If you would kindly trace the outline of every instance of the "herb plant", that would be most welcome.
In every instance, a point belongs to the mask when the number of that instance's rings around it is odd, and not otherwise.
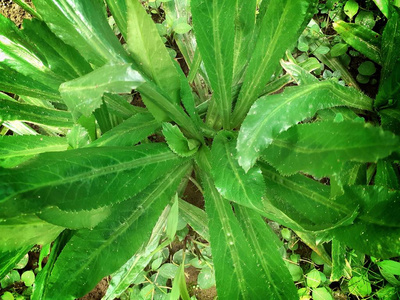
[[[288,61],[281,61],[286,74],[281,75],[280,61],[297,40],[316,10],[317,0],[256,1],[192,0],[163,1],[167,24],[193,24],[193,32],[183,25],[172,27],[172,35],[160,38],[160,24],[156,25],[138,0],[107,0],[107,8],[99,0],[34,0],[36,18],[24,22],[22,31],[5,18],[0,16],[0,90],[17,95],[13,98],[0,93],[1,146],[0,155],[0,279],[9,272],[34,244],[52,245],[49,261],[36,277],[32,299],[73,299],[85,295],[104,277],[118,270],[141,249],[166,221],[169,240],[176,234],[176,221],[165,216],[169,203],[175,215],[182,205],[187,214],[207,219],[208,229],[204,236],[210,242],[219,299],[298,299],[297,291],[281,254],[284,246],[264,218],[290,228],[322,258],[328,249],[333,259],[325,258],[332,268],[332,277],[338,279],[345,274],[345,246],[381,259],[400,255],[399,188],[398,162],[399,140],[399,73],[399,10],[390,4],[387,25],[382,35],[380,57],[383,79],[378,107],[372,99],[353,88],[340,85],[334,80],[320,80],[309,72],[314,69],[312,58],[299,64],[288,54]],[[204,192],[205,212],[180,200],[190,178]],[[176,272],[171,293],[171,299],[187,298],[182,264]],[[169,46],[176,42],[190,71],[185,75],[164,42]],[[118,28],[119,40],[106,19],[110,11]],[[189,223],[195,230],[205,231],[194,216]],[[140,93],[141,101],[132,97],[132,91]],[[313,287],[326,294],[328,290],[318,285]],[[274,94],[291,81],[294,85]]]

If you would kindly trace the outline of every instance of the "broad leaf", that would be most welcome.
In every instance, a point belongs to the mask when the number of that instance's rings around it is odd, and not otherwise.
[[[347,23],[343,21],[338,21],[332,25],[334,28],[346,42],[355,49],[377,63],[381,63],[381,36],[377,33],[373,31],[362,25],[351,23]]]
[[[297,289],[293,283],[292,277],[286,267],[280,252],[280,248],[284,248],[282,243],[274,232],[266,223],[259,214],[247,208],[243,207],[235,206],[235,211],[242,226],[244,232],[256,256],[259,260],[268,282],[268,294],[262,295],[267,299],[282,299],[280,300],[298,299]]]
[[[279,61],[284,55],[285,51],[294,45],[304,28],[311,18],[314,13],[316,1],[312,0],[285,0],[281,1],[268,1],[267,9],[265,13],[262,17],[262,22],[260,26],[260,30],[254,50],[246,72],[242,88],[233,114],[232,127],[236,127],[242,122],[251,106],[257,98],[276,70],[279,66]]]
[[[233,65],[234,52],[236,11],[240,1],[212,0],[213,1],[196,0],[192,0],[191,7],[194,28],[196,35],[196,39],[211,85],[213,92],[213,100],[218,108],[225,129],[229,129],[230,125],[230,118],[232,107],[232,87]],[[248,9],[252,9],[251,3]]]
[[[51,1],[43,0],[34,0],[33,2],[37,11],[51,30],[61,39],[67,44],[78,50],[87,61],[97,67],[100,67],[109,62],[115,62],[128,61],[129,59],[126,53],[111,29],[106,18],[104,2],[96,0],[88,0],[84,2],[77,0],[55,0]]]
[[[0,78],[0,86],[1,90],[18,94],[60,101],[60,97],[58,93],[58,87],[63,81],[62,77],[52,72],[47,66],[45,59],[39,55],[32,45],[28,41],[24,34],[16,27],[12,21],[0,14],[0,56],[1,54],[0,70],[8,75]]]
[[[172,103],[177,104],[180,102],[179,92],[180,88],[180,80],[179,75],[169,54],[159,35],[157,28],[150,16],[147,13],[139,0],[127,0],[128,16],[128,24],[127,41],[130,54],[136,63],[137,67],[162,90],[166,93]],[[166,114],[158,108],[155,108],[151,101],[144,97],[143,100],[149,109],[158,120],[166,120]]]
[[[290,177],[286,177],[280,174],[272,168],[265,164],[261,164],[261,168],[268,189],[266,202],[282,212],[283,215],[292,220],[292,224],[278,215],[269,217],[282,224],[297,230],[303,231],[308,230],[324,230],[350,223],[355,219],[357,207],[352,206],[348,207],[344,204],[337,203],[334,199],[330,199],[330,188],[320,183],[302,175],[295,175]],[[298,224],[299,228],[297,226],[293,227],[293,223]]]
[[[337,106],[347,106],[360,109],[368,110],[372,110],[372,99],[351,88],[341,86],[331,81],[326,81],[297,87],[286,88],[284,92],[279,94],[263,97],[257,100],[252,107],[241,128],[239,135],[237,144],[239,164],[247,171],[253,166],[257,158],[266,147],[271,144],[274,138],[281,132],[301,121],[312,116],[319,110]]]
[[[93,288],[99,280],[117,270],[149,239],[152,230],[162,212],[175,193],[177,188],[183,177],[188,171],[189,163],[170,169],[166,176],[151,185],[135,197],[120,203],[113,207],[113,212],[108,219],[92,230],[78,230],[66,246],[57,260],[51,275],[46,295],[48,299],[52,299],[61,293],[65,299],[73,299],[83,296]]]
[[[141,191],[148,185],[166,173],[173,167],[185,161],[174,154],[163,144],[148,144],[134,147],[86,148],[78,149],[62,152],[45,153],[30,161],[19,168],[9,169],[0,169],[0,201],[2,208],[0,212],[0,218],[9,217],[30,212],[39,212],[47,208],[58,208],[60,212],[76,212],[94,209],[94,213],[101,207],[126,200]],[[140,180],[140,185],[135,183]]]
[[[19,102],[15,101],[4,100],[0,100],[0,123],[6,121],[15,121],[15,120],[28,122],[34,124],[50,126],[58,128],[67,128],[72,127],[73,123],[71,114],[69,112],[41,107],[36,106],[27,104],[23,104]]]
[[[340,123],[330,122],[320,122],[308,124],[302,124],[294,126],[277,136],[272,143],[263,153],[263,157],[283,174],[290,175],[300,171],[311,175],[320,178],[332,175],[341,172],[346,161],[367,162],[376,162],[380,159],[388,156],[400,147],[399,138],[389,131],[384,131],[380,128],[370,126],[360,122],[353,122],[345,121]]]
[[[218,295],[219,299],[256,299],[261,295],[269,295],[269,284],[263,269],[260,264],[260,258],[256,257],[234,214],[231,206],[228,201],[221,196],[215,188],[211,177],[207,173],[202,173],[202,180],[205,191],[206,210],[209,223],[211,249],[214,263]]]
[[[93,111],[101,106],[102,102],[102,97],[104,93],[130,93],[132,89],[134,89],[144,82],[144,78],[135,70],[132,68],[132,64],[109,64],[111,65],[106,65],[86,75],[62,84],[60,90],[62,96],[65,103],[70,109],[74,116],[77,118],[82,114],[88,117]]]
[[[236,158],[236,138],[234,134],[230,132],[225,131],[219,133],[214,139],[211,153],[212,157],[211,163],[212,165],[212,173],[216,188],[224,198],[261,211],[263,208],[262,199],[266,189],[262,174],[259,168],[255,167],[251,169],[247,173],[240,167]]]
[[[67,150],[68,146],[67,140],[64,138],[35,135],[37,136],[0,136],[0,167],[14,167],[23,162],[30,159],[36,155],[44,152],[63,151]]]
[[[48,66],[50,70],[59,75],[62,75],[66,80],[70,80],[88,73],[92,71],[90,64],[79,54],[79,52],[72,47],[66,44],[51,32],[44,22],[42,22],[36,19],[25,20],[23,24],[23,32],[30,43],[35,46],[38,52],[45,57]]]
[[[63,228],[46,222],[38,218],[37,216],[29,214],[22,216],[0,221],[0,248],[1,252],[8,251],[15,251],[21,248],[38,244],[43,245],[51,242],[65,229]]]
[[[139,113],[128,119],[119,125],[115,127],[90,144],[89,147],[117,146],[132,146],[143,140],[150,135],[160,128],[160,123],[153,118],[151,114],[147,113]]]

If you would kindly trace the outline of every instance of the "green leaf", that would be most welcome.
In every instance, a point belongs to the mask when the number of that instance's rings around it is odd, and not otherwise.
[[[364,61],[358,68],[358,72],[362,75],[366,76],[370,76],[374,74],[376,72],[376,68],[373,62],[369,61]]]
[[[179,213],[182,218],[199,234],[206,240],[208,241],[210,240],[208,227],[207,216],[205,212],[201,209],[183,200],[179,200]]]
[[[185,161],[174,154],[163,144],[147,144],[134,147],[84,148],[61,152],[44,153],[19,168],[9,169],[0,169],[0,202],[2,206],[0,213],[0,218],[9,217],[30,212],[39,212],[49,207],[59,209],[59,213],[75,213],[93,209],[94,214],[98,213],[97,209],[107,205],[120,202],[133,196],[167,172],[173,167]],[[133,183],[140,180],[140,185]]]
[[[396,190],[400,190],[399,173],[398,169],[397,169],[396,165],[388,161],[380,160],[377,164],[375,177],[374,180],[374,184],[378,186],[383,186],[387,188]]]
[[[16,264],[23,258],[32,247],[34,245],[30,245],[11,251],[5,251],[1,250],[0,253],[0,278],[3,278],[9,271],[13,269]]]
[[[196,39],[211,85],[213,92],[213,100],[218,108],[218,111],[222,119],[223,128],[230,129],[230,118],[232,107],[232,85],[235,29],[234,23],[235,19],[235,12],[238,0],[234,1],[216,0],[209,1],[199,0],[193,0],[191,3],[191,8]]]
[[[148,241],[152,230],[162,212],[175,193],[179,184],[188,171],[189,163],[179,166],[170,168],[170,172],[136,196],[114,206],[112,215],[93,230],[79,230],[71,239],[58,258],[50,277],[46,295],[49,300],[61,294],[67,299],[79,298],[87,293],[104,277],[119,269],[139,248],[142,244]]]
[[[23,162],[30,159],[36,155],[43,152],[64,151],[68,149],[68,144],[65,138],[53,137],[37,135],[35,136],[0,136],[0,166],[7,168],[14,167]]]
[[[84,147],[88,145],[90,139],[88,131],[82,126],[78,124],[74,124],[73,128],[68,132],[67,136],[67,140],[70,147],[74,149],[80,148]]]
[[[332,300],[334,299],[331,294],[328,290],[328,289],[324,287],[321,287],[313,289],[313,294],[312,292],[313,298],[313,300]]]
[[[166,234],[169,239],[173,241],[174,240],[178,225],[179,212],[178,199],[178,195],[176,194],[173,201],[174,201],[169,212],[166,229]],[[170,277],[165,277],[168,278]]]
[[[348,45],[343,43],[338,43],[333,46],[330,53],[331,56],[334,57],[340,56],[346,53],[348,49]]]
[[[337,239],[333,239],[332,242],[332,270],[330,280],[333,281],[339,281],[342,276],[346,275],[346,270],[345,272],[346,264],[346,248],[344,244],[340,243]]]
[[[381,118],[381,122],[382,126],[385,130],[389,130],[393,132],[398,135],[400,135],[400,103],[396,103],[396,105],[392,107],[379,110],[379,114]],[[400,71],[399,74],[400,76]]]
[[[127,41],[130,54],[139,69],[168,95],[170,102],[176,104],[180,103],[180,78],[164,44],[153,21],[141,4],[140,0],[127,0],[128,16],[128,24]],[[166,114],[159,108],[155,108],[149,98],[144,96],[143,101],[149,109],[158,120],[166,120]]]
[[[102,97],[104,93],[129,93],[143,83],[144,79],[137,71],[132,68],[132,64],[109,64],[111,65],[106,65],[84,76],[78,78],[74,80],[63,83],[60,87],[60,92],[65,103],[70,109],[75,118],[77,118],[82,114],[87,117],[96,109],[100,107],[102,103]]]
[[[42,17],[44,21],[53,32],[67,44],[78,50],[83,57],[90,63],[98,68],[109,62],[125,62],[129,60],[127,54],[114,34],[107,21],[104,9],[105,9],[103,1],[91,0],[85,1],[84,3],[78,0],[56,0],[52,1],[42,0],[34,0],[33,2],[37,11]]]
[[[355,15],[356,15],[359,9],[359,6],[357,2],[353,0],[348,0],[345,5],[344,7],[344,11],[347,16],[352,20],[354,16]]]
[[[0,123],[6,121],[23,121],[40,125],[44,125],[59,128],[67,128],[72,127],[73,123],[71,114],[69,112],[41,107],[36,106],[22,103],[15,101],[4,100],[0,100]]]
[[[106,0],[107,6],[111,13],[121,33],[125,40],[126,40],[128,36],[127,33],[127,5],[126,0]]]
[[[25,271],[21,276],[21,279],[27,287],[32,286],[35,281],[35,275],[32,270],[27,270],[29,271]]]
[[[260,154],[266,147],[272,143],[274,138],[281,132],[301,121],[314,115],[319,110],[339,106],[347,106],[360,109],[368,110],[372,110],[372,100],[354,89],[341,86],[331,81],[326,81],[313,84],[290,88],[286,88],[284,92],[280,94],[263,97],[257,100],[252,107],[240,130],[237,144],[239,164],[247,171],[252,167]]]
[[[283,132],[274,138],[273,142],[263,153],[263,158],[285,175],[291,175],[297,172],[303,172],[319,178],[326,177],[340,172],[347,161],[366,162],[376,162],[380,159],[388,156],[399,148],[400,144],[398,137],[388,131],[359,122],[344,121],[339,123],[333,122],[321,122],[296,125]]]
[[[379,64],[381,63],[381,36],[377,33],[361,25],[352,23],[347,23],[343,21],[338,21],[333,23],[333,27],[347,43],[355,49],[360,52],[366,56],[370,59]]]
[[[388,17],[389,11],[389,0],[374,0],[375,3],[382,13],[387,17]]]
[[[160,123],[154,119],[150,113],[139,113],[128,119],[119,125],[115,127],[90,144],[89,147],[119,146],[132,146],[143,140],[150,135],[160,128]]]
[[[236,158],[236,151],[235,147],[236,143],[236,138],[234,134],[230,132],[224,131],[218,134],[214,139],[211,153],[212,157],[211,161],[212,167],[212,173],[216,188],[223,197],[229,200],[234,201],[242,205],[258,210],[263,210],[262,199],[265,192],[266,188],[260,169],[256,167],[250,169],[247,173],[240,167]]]
[[[200,144],[198,141],[191,139],[187,139],[180,130],[178,126],[167,123],[163,123],[163,134],[165,138],[170,149],[179,156],[186,157],[192,156],[198,149]]]
[[[36,215],[25,215],[20,217],[10,218],[6,220],[3,219],[0,225],[0,248],[1,252],[18,250],[22,248],[30,247],[35,244],[39,244],[43,245],[52,242],[64,228],[50,224],[40,219]]]
[[[234,214],[229,202],[218,193],[210,176],[205,173],[201,173],[202,180],[205,191],[206,210],[209,224],[211,249],[214,263],[218,295],[219,299],[256,299],[261,295],[269,295],[269,283],[265,276],[264,271],[253,251]]]
[[[235,206],[235,211],[242,226],[246,237],[247,237],[252,249],[259,260],[267,280],[269,289],[267,294],[262,295],[267,299],[283,299],[281,300],[297,299],[297,289],[293,283],[291,275],[284,262],[281,255],[280,248],[284,248],[282,243],[274,232],[266,223],[259,214],[245,207]]]
[[[284,55],[285,51],[295,44],[299,36],[314,13],[316,1],[300,0],[286,0],[282,1],[268,1],[268,8],[262,17],[262,21],[258,38],[250,60],[248,65],[243,84],[234,111],[232,123],[232,127],[238,126],[244,119],[251,106],[258,97],[265,86],[270,80],[273,74],[279,66],[279,61]]]
[[[242,78],[247,67],[248,62],[252,52],[252,44],[254,37],[255,28],[256,20],[256,8],[257,2],[256,0],[244,1],[235,1],[235,10],[234,21],[235,28],[234,32],[235,36],[234,40],[233,69],[233,86],[239,83],[243,78]]]
[[[377,264],[379,267],[383,269],[387,272],[394,275],[400,276],[400,263],[395,261],[389,260],[385,260],[383,261],[377,263]]]
[[[334,199],[330,199],[330,188],[320,183],[302,175],[295,175],[290,177],[286,177],[280,174],[272,168],[265,164],[260,164],[268,190],[266,203],[280,211],[282,215],[277,215],[269,214],[269,218],[291,228],[302,231],[309,230],[325,230],[351,223],[354,219],[357,206],[353,206],[347,207],[346,204],[338,204]]]
[[[24,20],[23,27],[23,32],[30,43],[35,46],[37,50],[46,59],[48,68],[57,74],[63,76],[67,81],[86,74],[92,71],[90,64],[84,59],[76,49],[66,44],[51,32],[45,23],[36,19]]]
[[[372,293],[372,289],[371,284],[369,280],[366,276],[353,276],[348,283],[349,291],[352,294],[356,296],[366,297]]]
[[[375,107],[379,107],[385,105],[389,100],[398,98],[400,94],[400,86],[399,84],[400,72],[399,68],[400,64],[400,55],[398,50],[400,46],[400,13],[397,9],[393,9],[390,17],[387,22],[382,35],[382,44],[381,48],[382,62],[382,70],[378,93],[375,105]]]
[[[184,34],[190,31],[193,28],[190,25],[185,22],[180,22],[173,26],[173,28],[174,32],[178,34]]]

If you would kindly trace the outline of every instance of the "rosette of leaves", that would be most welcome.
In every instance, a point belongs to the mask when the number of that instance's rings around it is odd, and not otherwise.
[[[297,299],[298,294],[281,255],[281,242],[263,218],[268,218],[294,230],[312,246],[333,241],[333,270],[340,277],[342,265],[339,245],[347,245],[376,257],[385,258],[398,255],[400,251],[398,160],[399,139],[390,126],[382,128],[371,98],[351,88],[338,85],[332,81],[319,81],[303,66],[290,63],[283,64],[288,73],[281,78],[279,61],[294,44],[316,10],[316,1],[301,0],[291,1],[250,1],[192,0],[189,9],[187,1],[175,0],[170,9],[192,17],[193,32],[186,33],[188,40],[176,36],[191,72],[190,81],[169,54],[151,18],[138,0],[107,0],[107,5],[126,43],[123,47],[107,22],[107,9],[100,0],[33,0],[38,18],[25,22],[21,31],[6,19],[0,16],[0,89],[17,96],[13,98],[1,93],[0,212],[0,248],[2,261],[0,275],[6,274],[15,263],[34,245],[53,243],[49,261],[36,278],[32,299],[73,299],[85,295],[104,277],[118,270],[146,244],[159,217],[169,203],[184,191],[189,177],[194,172],[204,194],[209,236],[219,299]],[[289,81],[294,81],[299,85],[286,88],[282,93],[270,95]],[[139,92],[145,107],[132,100],[131,91]],[[210,92],[199,97],[198,91],[204,92],[204,84]],[[394,122],[400,120],[396,111],[391,116]],[[178,280],[184,281],[182,266]],[[173,289],[174,297],[179,297],[179,290]],[[399,54],[392,52],[384,60]]]

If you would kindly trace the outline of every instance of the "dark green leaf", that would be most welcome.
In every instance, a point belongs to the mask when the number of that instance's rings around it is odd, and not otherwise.
[[[225,131],[219,133],[214,140],[211,153],[212,157],[211,163],[212,165],[212,173],[215,185],[221,195],[225,198],[251,208],[259,210],[263,210],[262,199],[266,189],[262,174],[259,168],[255,167],[250,169],[247,173],[240,167],[236,158],[236,138],[234,134],[230,132]]]
[[[52,1],[42,0],[34,0],[33,2],[37,11],[51,30],[67,44],[78,50],[87,61],[97,67],[100,67],[109,62],[115,62],[128,61],[129,59],[127,54],[114,34],[107,21],[105,11],[104,2],[96,0],[89,0],[84,2],[77,0],[56,0]]]
[[[236,127],[242,122],[250,108],[267,83],[270,81],[271,77],[279,65],[279,61],[283,56],[286,50],[293,46],[296,42],[300,34],[314,13],[316,1],[302,0],[285,0],[283,1],[268,1],[268,8],[262,17],[262,21],[258,38],[246,72],[243,84],[234,112],[232,123],[232,127]]]
[[[386,187],[390,189],[400,190],[399,175],[399,171],[396,165],[395,165],[388,161],[381,160],[377,162],[376,173],[374,180],[374,184],[378,186],[382,186]]]
[[[0,136],[0,167],[14,167],[23,162],[31,158],[40,153],[47,152],[59,151],[63,151],[67,150],[68,146],[67,140],[64,138],[44,136],[37,135],[35,136]]]
[[[284,92],[280,94],[263,97],[256,101],[252,107],[242,126],[239,134],[237,147],[238,151],[239,164],[247,171],[253,166],[257,158],[260,154],[273,140],[278,134],[299,122],[314,115],[319,110],[339,106],[347,106],[360,109],[368,110],[372,110],[372,100],[363,94],[354,89],[341,86],[331,81],[326,81],[297,87],[286,88]]]
[[[91,210],[95,214],[104,206],[120,202],[133,196],[144,189],[148,185],[169,171],[172,167],[185,161],[174,154],[163,144],[148,144],[134,147],[92,148],[77,149],[64,152],[55,152],[42,154],[19,168],[9,169],[0,169],[0,202],[2,206],[0,213],[1,218],[14,216],[29,212],[40,212],[46,208],[58,210],[58,214],[54,216],[53,222],[57,222],[59,213],[65,212],[66,216],[79,212],[85,213],[85,210]],[[140,179],[140,185],[135,183]]]
[[[159,216],[174,194],[182,178],[188,171],[189,164],[184,165],[170,168],[168,173],[155,183],[151,185],[135,197],[122,202],[113,207],[113,212],[109,218],[92,230],[80,230],[74,235],[66,246],[57,260],[51,275],[47,292],[47,298],[52,299],[61,293],[65,299],[73,299],[83,296],[88,292],[104,277],[117,270],[149,239],[152,229],[156,223]]]
[[[216,0],[209,1],[199,0],[192,0],[191,7],[193,18],[193,23],[197,42],[211,85],[213,92],[213,100],[218,108],[224,128],[229,129],[230,125],[230,118],[232,107],[232,85],[235,31],[235,12],[238,0],[234,1]]]
[[[219,299],[223,300],[228,299],[256,299],[261,295],[269,295],[269,283],[262,267],[261,267],[259,258],[255,256],[253,251],[234,214],[231,206],[228,201],[221,196],[215,188],[211,178],[207,173],[202,173],[202,180],[205,191],[206,210],[209,224],[211,249],[214,263],[218,295]]]
[[[274,232],[266,223],[259,214],[247,208],[235,206],[235,211],[241,224],[245,234],[256,256],[259,260],[268,282],[268,293],[263,295],[267,299],[280,299],[285,300],[294,299],[298,299],[296,286],[293,283],[291,275],[286,267],[280,252],[279,249],[284,246],[282,243]]]
[[[181,217],[198,233],[208,241],[210,240],[208,227],[207,216],[205,212],[201,209],[185,201],[181,200],[179,202],[179,212]]]
[[[400,145],[398,137],[388,131],[359,122],[344,121],[339,123],[333,122],[320,122],[308,124],[302,124],[294,126],[274,138],[273,142],[263,153],[263,157],[283,174],[290,175],[300,171],[314,176],[318,178],[326,177],[338,173],[343,169],[344,163],[348,161],[365,162],[376,162],[380,159],[388,156],[399,148]]]

